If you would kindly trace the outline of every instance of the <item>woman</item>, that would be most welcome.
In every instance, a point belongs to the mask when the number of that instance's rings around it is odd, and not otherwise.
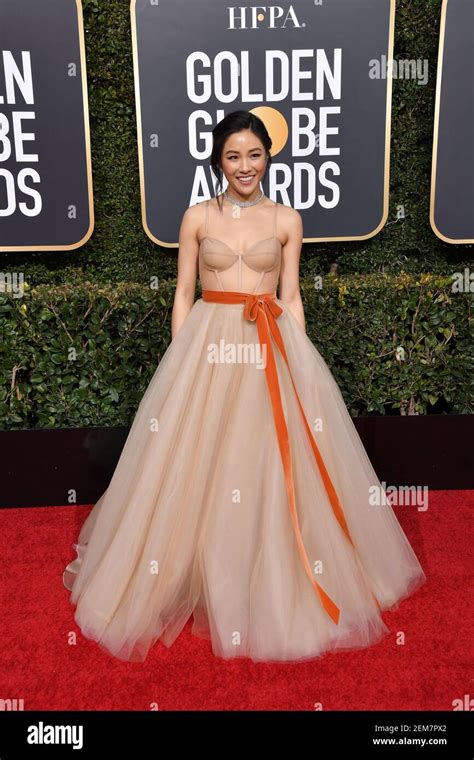
[[[303,228],[299,212],[268,199],[259,188],[270,164],[271,141],[262,120],[245,110],[229,114],[215,128],[211,165],[221,191],[224,174],[229,186],[214,199],[196,204],[185,212],[180,229],[177,285],[172,317],[172,339],[142,399],[110,484],[85,521],[76,545],[77,557],[65,570],[63,580],[77,606],[75,618],[84,635],[120,659],[144,660],[151,646],[159,640],[170,647],[192,614],[194,634],[210,639],[214,654],[224,658],[249,657],[256,661],[295,661],[318,657],[326,651],[369,646],[389,632],[380,612],[395,605],[425,581],[424,573],[388,502],[328,367],[306,334],[298,271]],[[203,296],[193,303],[198,270]],[[371,503],[373,488],[380,497],[378,507]]]

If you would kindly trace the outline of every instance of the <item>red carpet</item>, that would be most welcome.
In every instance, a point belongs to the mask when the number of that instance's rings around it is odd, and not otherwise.
[[[85,639],[74,621],[68,592],[61,583],[64,566],[75,556],[72,547],[89,507],[0,509],[1,533],[1,691],[1,699],[24,699],[24,710],[153,710],[245,710],[314,710],[319,703],[324,710],[453,710],[453,701],[474,693],[471,674],[473,630],[472,600],[472,536],[468,528],[474,502],[474,492],[431,492],[428,511],[418,513],[415,506],[394,507],[400,521],[429,579],[413,596],[403,601],[396,611],[382,613],[391,633],[383,640],[369,649],[327,654],[310,662],[276,665],[243,660],[225,661],[213,656],[209,642],[190,634],[191,620],[170,650],[158,642],[144,663],[128,663],[110,657],[93,642]],[[405,634],[405,645],[396,644],[399,631]],[[70,643],[75,631],[78,643]]]

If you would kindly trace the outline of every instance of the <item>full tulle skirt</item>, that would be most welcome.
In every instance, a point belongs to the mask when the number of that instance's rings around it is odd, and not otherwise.
[[[243,318],[243,304],[218,304],[198,299],[164,354],[141,401],[108,488],[88,514],[75,544],[76,558],[67,565],[62,578],[75,608],[75,621],[85,636],[119,659],[143,661],[156,641],[170,647],[192,615],[192,633],[210,640],[213,653],[221,658],[248,657],[255,661],[296,661],[319,657],[326,651],[367,647],[390,633],[380,612],[395,607],[426,580],[424,572],[384,493],[328,366],[284,302],[278,321],[292,375],[304,412],[339,499],[352,540],[348,539],[336,518],[304,428],[289,370],[280,353],[275,351],[281,397],[289,434],[298,519],[306,553],[319,584],[341,611],[338,624],[328,616],[303,567],[288,506],[283,469],[256,324]]]

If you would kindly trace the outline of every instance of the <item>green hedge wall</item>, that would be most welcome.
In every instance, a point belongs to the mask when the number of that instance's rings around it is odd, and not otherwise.
[[[93,284],[27,287],[24,297],[16,300],[10,293],[0,294],[0,313],[3,332],[0,350],[2,412],[0,426],[6,429],[129,424],[170,340],[169,326],[175,282],[169,281],[158,291],[140,284],[101,285]],[[340,387],[351,414],[416,414],[433,412],[474,413],[474,355],[472,295],[452,292],[451,279],[439,276],[403,274],[397,277],[374,275],[326,276],[320,289],[308,278],[301,283],[308,335],[328,363]]]

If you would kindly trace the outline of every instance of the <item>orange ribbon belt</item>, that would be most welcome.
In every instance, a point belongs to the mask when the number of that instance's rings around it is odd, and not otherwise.
[[[338,625],[340,612],[338,607],[315,580],[305,549],[299,525],[295,499],[292,462],[288,431],[282,404],[277,369],[271,341],[272,336],[288,368],[309,441],[329,499],[338,522],[350,542],[354,547],[346,522],[341,505],[305,416],[291,372],[282,337],[276,320],[283,310],[275,301],[276,296],[272,293],[253,294],[231,291],[202,290],[203,301],[232,304],[245,303],[243,314],[248,321],[256,321],[260,344],[265,347],[267,360],[265,368],[265,372],[273,409],[273,413],[283,467],[291,517],[301,558],[306,572],[324,608],[331,619]]]

